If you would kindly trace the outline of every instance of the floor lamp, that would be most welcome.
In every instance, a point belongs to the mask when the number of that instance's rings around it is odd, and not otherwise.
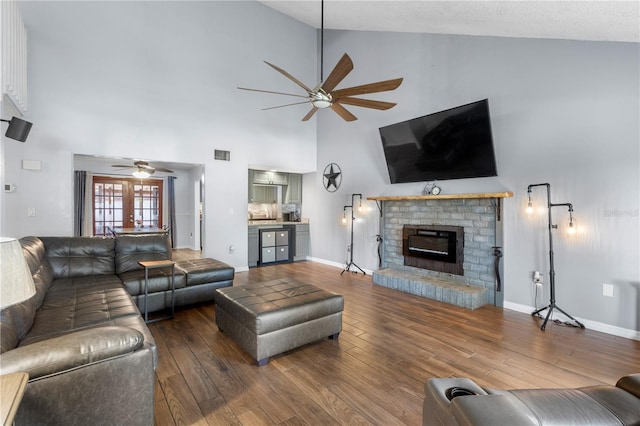
[[[550,304],[534,311],[531,315],[536,317],[540,312],[549,309],[540,330],[544,330],[553,310],[556,309],[573,321],[583,330],[585,326],[556,305],[555,294],[555,276],[554,261],[553,240],[552,229],[557,229],[558,225],[553,225],[552,218],[552,207],[564,206],[568,208],[570,220],[569,222],[570,232],[575,230],[573,220],[573,207],[571,203],[551,203],[551,191],[549,183],[532,184],[527,187],[528,197],[528,201],[527,212],[530,213],[534,210],[531,197],[532,187],[546,186],[547,197],[548,217],[549,252],[550,269],[549,273],[550,291]]]
[[[351,226],[350,235],[349,258],[345,267],[341,273],[341,275],[346,271],[350,270],[353,265],[356,268],[365,275],[367,274],[353,261],[353,247],[354,241],[353,236],[355,216],[354,213],[354,200],[356,196],[360,198],[359,207],[363,206],[362,205],[362,194],[351,194],[351,201],[352,199],[351,205],[345,205],[343,209],[343,223],[346,223],[346,212],[347,208],[351,208]],[[358,271],[352,271],[356,273]]]

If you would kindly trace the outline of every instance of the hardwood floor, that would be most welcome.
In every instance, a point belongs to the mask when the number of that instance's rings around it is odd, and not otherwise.
[[[233,425],[398,424],[421,425],[424,382],[431,377],[469,377],[482,386],[504,388],[572,387],[599,384],[613,384],[623,375],[640,371],[640,342],[593,331],[549,324],[544,332],[539,329],[542,320],[516,312],[488,306],[472,311],[373,285],[370,276],[348,273],[340,276],[341,269],[311,262],[258,267],[235,275],[234,285],[283,277],[292,277],[345,296],[342,332],[337,340],[323,340],[272,358],[266,366],[258,367],[248,354],[216,328],[214,303],[177,310],[175,319],[149,324],[159,349],[159,365],[157,371],[155,421],[157,425]]]

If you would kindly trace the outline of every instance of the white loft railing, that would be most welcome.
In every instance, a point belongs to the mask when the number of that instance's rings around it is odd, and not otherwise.
[[[24,24],[16,0],[2,0],[0,12],[1,18],[2,56],[2,92],[4,99],[9,99],[15,108],[21,113],[27,112],[27,32]]]

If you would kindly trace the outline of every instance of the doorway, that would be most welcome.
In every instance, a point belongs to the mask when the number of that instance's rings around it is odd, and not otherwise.
[[[154,227],[159,228],[163,226],[162,218],[163,204],[163,181],[156,179],[148,179],[119,178],[100,176],[93,176],[93,225],[94,235],[109,235],[109,228],[120,227]]]

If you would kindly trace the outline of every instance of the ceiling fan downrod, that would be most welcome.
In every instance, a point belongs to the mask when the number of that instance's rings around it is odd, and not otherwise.
[[[320,86],[324,80],[323,77],[323,62],[324,30],[324,0],[321,0],[321,37],[320,56],[321,54],[320,61]]]

